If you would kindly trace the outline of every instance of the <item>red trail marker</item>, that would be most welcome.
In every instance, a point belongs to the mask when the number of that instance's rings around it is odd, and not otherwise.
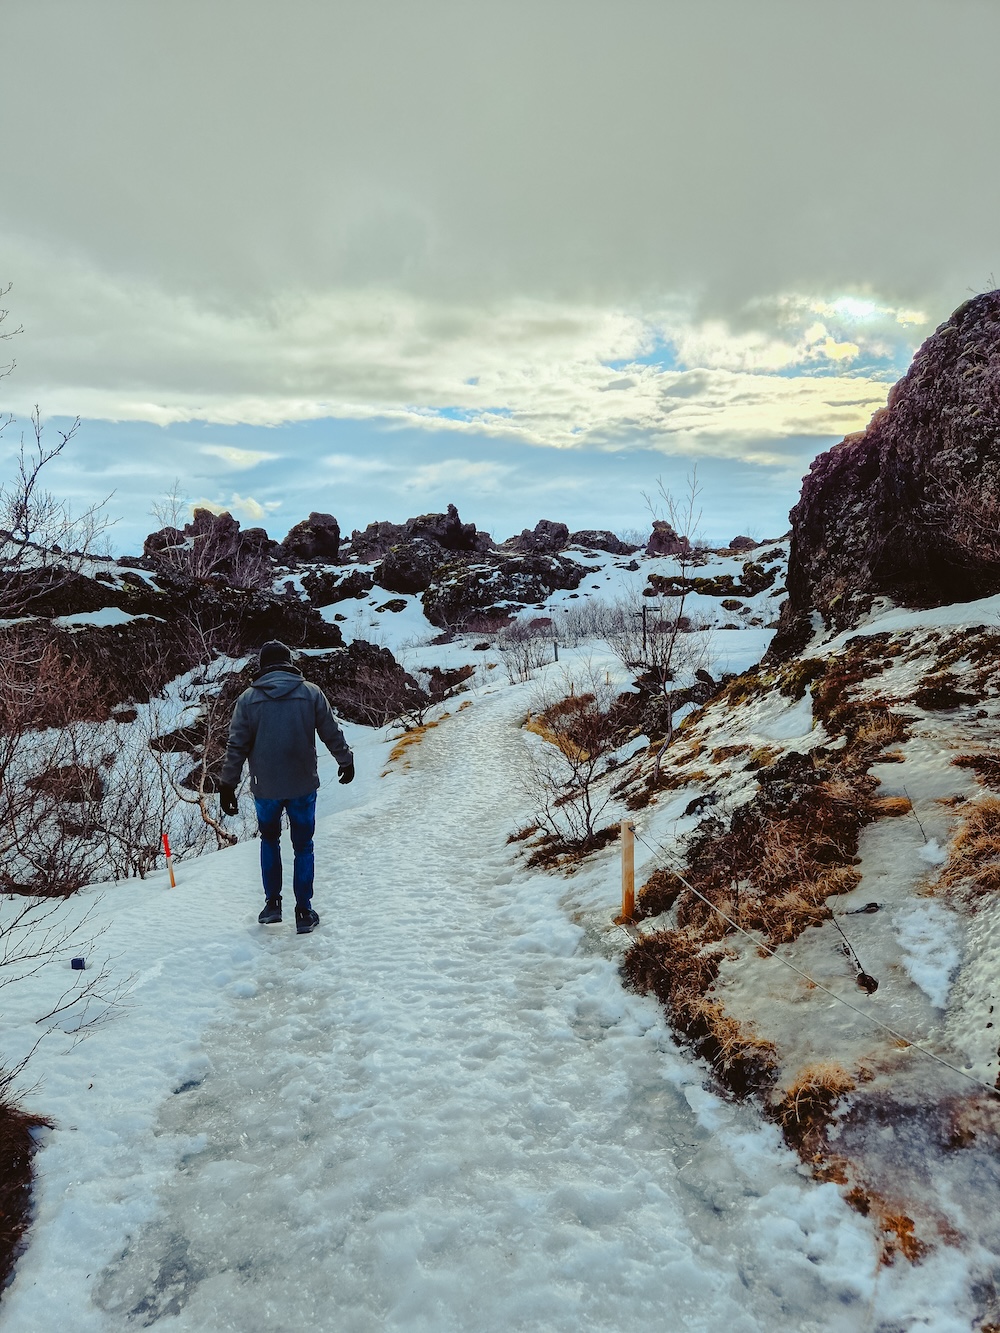
[[[172,860],[172,854],[167,833],[165,831],[162,836],[162,841],[164,849],[171,888],[176,888],[176,881],[173,869]]]

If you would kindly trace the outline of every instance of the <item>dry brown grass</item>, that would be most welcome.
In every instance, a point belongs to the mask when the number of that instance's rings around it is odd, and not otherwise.
[[[641,920],[658,915],[669,910],[674,904],[684,887],[677,875],[667,868],[658,868],[647,880],[638,891],[635,920]]]
[[[959,755],[951,761],[954,766],[972,770],[982,784],[996,788],[1000,788],[1000,758],[995,755],[986,753]]]
[[[21,1248],[30,1219],[32,1172],[32,1158],[35,1147],[31,1132],[34,1128],[52,1125],[49,1121],[27,1114],[4,1100],[0,1100],[0,1292],[5,1286]]]
[[[405,770],[410,767],[409,758],[409,751],[420,743],[428,732],[436,727],[444,720],[451,715],[446,711],[438,719],[424,723],[405,732],[396,741],[390,753],[389,758],[390,763],[405,759],[403,766]]]
[[[780,757],[781,751],[774,747],[763,746],[757,748],[752,751],[745,766],[748,771],[756,771],[769,767]]]
[[[881,751],[887,746],[906,739],[909,733],[908,719],[893,713],[886,705],[872,705],[859,709],[851,737],[851,741],[854,746],[877,753]]]
[[[620,823],[615,823],[595,830],[591,837],[575,842],[541,829],[537,830],[538,836],[527,858],[528,868],[547,870],[558,869],[570,874],[592,854],[617,840],[620,836]],[[516,834],[512,840],[522,840]]]
[[[897,1250],[912,1263],[916,1263],[926,1256],[930,1247],[916,1236],[914,1220],[905,1214],[879,1211],[876,1215],[879,1227],[883,1234],[883,1262],[891,1263]]]
[[[717,747],[711,751],[711,762],[714,764],[722,764],[733,758],[749,753],[749,747],[744,744],[729,744]]]
[[[728,1014],[720,1002],[707,997],[726,951],[704,948],[700,934],[683,930],[663,930],[644,935],[629,950],[622,965],[625,978],[635,991],[654,994],[665,1006],[675,1029],[688,1039],[696,1052],[707,1060],[726,1087],[741,1096],[768,1090],[776,1077],[777,1060],[774,1046]]]
[[[821,1154],[823,1134],[832,1117],[836,1103],[856,1087],[856,1079],[840,1065],[834,1062],[822,1061],[804,1067],[774,1105],[773,1115],[780,1125],[787,1142],[798,1150],[805,1160],[811,1160]]]
[[[912,812],[912,803],[907,797],[895,796],[887,796],[874,799],[871,805],[871,809],[876,818],[887,818],[900,817]]]
[[[554,709],[550,709],[543,713],[535,715],[529,713],[524,724],[525,729],[539,736],[572,759],[585,761],[589,756],[587,750],[574,742],[570,735],[563,731],[557,731],[552,726]],[[576,704],[578,710],[585,708],[593,700],[593,696],[574,696],[572,700],[565,700],[564,703],[572,702]],[[564,716],[568,710],[560,708],[557,716]]]
[[[881,1236],[880,1266],[891,1265],[899,1252],[912,1263],[917,1263],[928,1253],[930,1247],[916,1236],[914,1220],[864,1185],[858,1184],[845,1192],[845,1201],[857,1212],[873,1221]]]
[[[941,874],[940,882],[947,886],[963,886],[971,895],[976,897],[1000,891],[1000,798],[985,797],[970,804],[949,849],[949,859]]]

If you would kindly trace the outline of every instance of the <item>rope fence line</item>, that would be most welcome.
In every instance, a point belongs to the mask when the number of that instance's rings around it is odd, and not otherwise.
[[[672,863],[666,866],[686,888],[737,931],[748,938],[753,944],[790,969],[810,984],[845,1006],[874,1026],[888,1033],[907,1047],[911,1048],[990,1093],[994,1097],[1000,1097],[1000,1091],[997,1087],[958,1067],[912,1039],[894,1029],[847,999],[811,977],[802,969],[741,926],[720,908],[688,882]],[[674,860],[665,849],[654,847],[636,831],[635,836],[652,854],[654,858],[669,862]]]

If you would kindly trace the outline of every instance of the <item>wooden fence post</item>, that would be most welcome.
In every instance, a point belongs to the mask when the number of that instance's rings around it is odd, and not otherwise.
[[[162,840],[169,877],[170,887],[176,888],[176,881],[173,868],[171,849],[167,833],[165,831],[162,835]]]
[[[622,921],[627,924],[633,920],[635,908],[634,873],[634,825],[629,819],[621,820],[620,830],[622,861]]]

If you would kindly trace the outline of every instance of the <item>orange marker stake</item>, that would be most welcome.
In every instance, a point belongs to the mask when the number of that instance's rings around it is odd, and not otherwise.
[[[170,885],[173,889],[177,886],[172,864],[172,856],[168,836],[165,831],[162,836],[162,841],[164,849],[169,877]]]

